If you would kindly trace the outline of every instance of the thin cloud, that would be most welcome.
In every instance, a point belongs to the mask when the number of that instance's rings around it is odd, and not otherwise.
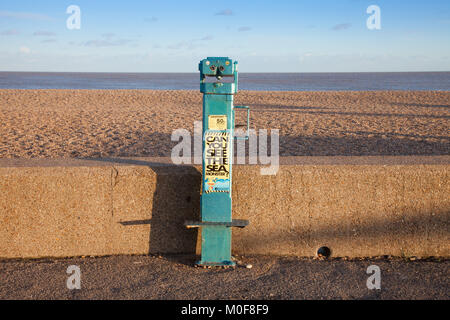
[[[185,42],[178,42],[180,43],[172,44],[167,46],[168,49],[177,50],[187,46],[187,43]]]
[[[18,30],[14,29],[11,29],[7,30],[0,32],[0,35],[5,36],[9,36],[18,35],[21,33]]]
[[[200,47],[199,41],[209,41],[214,39],[212,35],[206,35],[205,37],[199,38],[183,41],[173,44],[168,45],[167,48],[173,50],[182,50],[180,49],[187,50],[192,50],[197,48]]]
[[[202,46],[194,39],[195,40],[186,41],[182,41],[175,44],[169,45],[167,47],[168,49],[175,50],[193,50]]]
[[[40,42],[42,43],[55,43],[58,41],[55,39],[45,39]]]
[[[33,36],[55,36],[56,34],[54,32],[46,31],[37,31],[33,33]]]
[[[252,30],[252,28],[247,26],[245,26],[238,28],[239,33],[240,32],[243,32]]]
[[[52,18],[47,15],[43,14],[28,12],[20,12],[4,11],[0,11],[0,17],[1,17],[26,20],[32,20],[45,21],[52,20]]]
[[[225,9],[223,10],[222,10],[216,13],[215,15],[218,16],[230,16],[234,15],[233,11],[229,9]]]
[[[299,61],[301,62],[303,62],[308,58],[312,57],[315,55],[311,52],[307,52],[303,54],[299,57]]]
[[[150,17],[152,18],[145,18],[144,21],[147,22],[151,22],[151,23],[159,21],[158,20],[158,18],[154,16]]]
[[[30,54],[31,52],[30,48],[26,47],[27,46],[23,46],[19,48],[19,52],[23,54]]]
[[[110,39],[116,36],[114,33],[105,33],[101,35],[103,38]]]
[[[200,41],[206,41],[213,40],[213,36],[212,35],[208,35],[200,39]]]
[[[87,47],[106,47],[117,46],[121,46],[129,44],[133,41],[129,39],[119,39],[117,40],[112,41],[110,40],[91,40],[83,43],[81,44]]]
[[[338,24],[333,27],[332,30],[337,31],[345,30],[350,28],[352,25],[349,23],[340,23],[342,24]]]

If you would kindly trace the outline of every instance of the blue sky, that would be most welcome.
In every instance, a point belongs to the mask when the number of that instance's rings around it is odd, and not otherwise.
[[[247,1],[203,1],[139,0],[117,1],[89,0],[57,1],[40,0],[27,1],[16,0],[0,2],[0,71],[64,71],[87,72],[197,72],[198,61],[207,56],[228,56],[240,61],[240,72],[351,72],[390,71],[450,71],[450,0],[409,1],[397,0],[337,0],[314,1],[307,0]],[[69,30],[66,26],[66,21],[70,15],[65,12],[69,5],[78,5],[81,10],[81,29]],[[365,24],[370,15],[365,11],[372,4],[381,8],[381,30],[369,30]]]

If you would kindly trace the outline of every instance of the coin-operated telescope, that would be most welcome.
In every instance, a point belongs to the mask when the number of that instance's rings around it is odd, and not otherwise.
[[[189,228],[197,227],[201,229],[201,260],[196,264],[204,266],[234,266],[231,256],[231,227],[238,227],[243,228],[250,223],[245,220],[232,220],[232,175],[233,139],[248,139],[249,119],[249,106],[233,106],[233,99],[238,87],[238,63],[227,57],[208,57],[200,62],[199,66],[200,76],[200,90],[203,94],[203,144],[201,214],[201,222],[186,221],[185,225]],[[234,137],[235,123],[235,113],[236,109],[243,109],[247,111],[247,135],[243,137]]]

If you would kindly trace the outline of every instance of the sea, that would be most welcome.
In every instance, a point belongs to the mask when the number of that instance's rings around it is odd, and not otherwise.
[[[377,73],[239,73],[239,90],[286,91],[334,91],[421,90],[446,91],[450,90],[450,72],[381,72]],[[199,90],[199,73],[77,73],[55,72],[0,72],[0,89],[140,89],[163,90]]]

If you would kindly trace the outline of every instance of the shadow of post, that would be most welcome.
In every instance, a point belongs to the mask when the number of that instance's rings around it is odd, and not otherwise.
[[[172,166],[169,173],[166,166],[165,168],[152,167],[157,176],[156,188],[153,197],[152,222],[151,221],[150,244],[149,249],[150,253],[195,253],[196,249],[197,235],[197,230],[188,229],[184,226],[184,222],[188,220],[198,220],[200,209],[200,197],[201,173],[193,167],[185,166]]]
[[[183,165],[176,165],[169,163],[154,162],[135,159],[113,158],[97,158],[88,160],[106,162],[118,165],[127,165],[148,166],[156,175],[156,184],[153,196],[152,206],[151,219],[146,219],[116,222],[125,227],[133,228],[134,226],[150,224],[149,247],[148,254],[165,253],[172,253],[176,254],[181,253],[187,253],[195,255],[197,244],[197,229],[187,229],[184,225],[185,220],[198,220],[200,215],[200,204],[201,172],[193,166]]]

